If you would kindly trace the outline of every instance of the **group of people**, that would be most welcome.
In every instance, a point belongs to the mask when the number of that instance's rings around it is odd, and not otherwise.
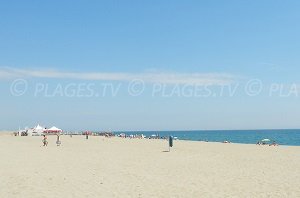
[[[271,143],[263,142],[259,141],[255,144],[258,145],[264,145],[275,146],[279,146],[279,144],[274,141]]]
[[[48,146],[48,140],[46,135],[44,133],[43,137],[43,141],[42,139],[43,146]],[[56,145],[59,146],[61,145],[60,134],[57,134],[57,136]]]

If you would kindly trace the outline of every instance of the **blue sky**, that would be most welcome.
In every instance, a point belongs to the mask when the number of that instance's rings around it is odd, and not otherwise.
[[[0,1],[0,86],[2,115],[0,121],[0,128],[13,130],[19,127],[32,126],[38,123],[48,126],[54,125],[67,130],[158,130],[223,129],[290,128],[300,128],[300,122],[296,119],[300,117],[299,94],[283,94],[273,90],[274,83],[282,85],[285,93],[299,85],[299,65],[300,1],[237,1],[82,1]],[[214,94],[205,97],[189,96],[182,93],[185,85],[193,84],[189,88],[194,90],[194,85],[208,87]],[[263,86],[261,93],[251,96],[245,92],[245,88],[251,79],[259,79]],[[143,92],[137,96],[128,93],[128,88],[134,79],[140,79],[145,85]],[[28,90],[19,96],[12,93],[12,86],[16,79],[25,79]],[[231,96],[220,94],[220,87],[238,85],[237,91]],[[102,97],[105,82],[118,89],[116,95],[106,94]],[[83,94],[75,95],[66,94],[66,87],[72,87],[77,90],[83,83]],[[156,84],[166,85],[168,91],[159,91],[153,95],[153,89]],[[63,87],[65,93],[57,93],[57,87]],[[88,87],[92,89],[94,95],[90,97]],[[181,94],[174,91],[177,85]],[[36,89],[43,86],[43,91]]]

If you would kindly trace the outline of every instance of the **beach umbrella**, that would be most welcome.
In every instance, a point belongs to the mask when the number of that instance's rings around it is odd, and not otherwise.
[[[270,142],[272,140],[268,139],[265,139],[261,140],[261,142]]]
[[[170,151],[170,147],[173,147],[173,137],[171,136],[169,136],[169,153]]]

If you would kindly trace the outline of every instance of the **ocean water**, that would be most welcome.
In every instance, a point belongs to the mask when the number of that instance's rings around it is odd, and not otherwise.
[[[132,132],[124,132],[128,135],[135,134],[143,134],[148,137],[154,134],[158,134],[160,136],[174,136],[181,140],[201,141],[218,142],[222,142],[226,140],[235,143],[252,144],[256,144],[260,140],[265,139],[269,139],[281,145],[285,145],[300,146],[300,129],[293,130],[234,130],[200,131],[154,131]]]

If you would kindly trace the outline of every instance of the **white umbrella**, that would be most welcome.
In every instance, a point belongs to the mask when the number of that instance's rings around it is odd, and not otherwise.
[[[270,142],[272,140],[268,139],[265,139],[261,140],[261,142]]]

